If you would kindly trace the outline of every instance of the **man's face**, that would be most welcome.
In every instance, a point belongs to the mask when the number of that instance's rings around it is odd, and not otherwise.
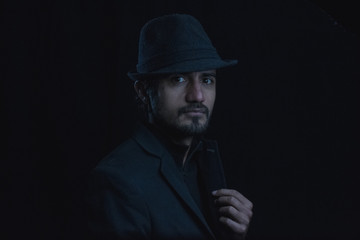
[[[216,95],[216,70],[210,70],[208,71],[174,74],[164,77],[159,80],[158,89],[154,96],[150,100],[151,107],[153,112],[154,122],[177,134],[184,136],[191,136],[203,133],[206,129],[213,109]]]

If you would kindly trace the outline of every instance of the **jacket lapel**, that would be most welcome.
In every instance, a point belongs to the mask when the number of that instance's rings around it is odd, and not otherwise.
[[[143,148],[145,150],[151,154],[160,158],[161,163],[160,167],[160,171],[162,175],[168,183],[178,196],[195,216],[202,224],[213,239],[215,239],[214,235],[211,230],[204,217],[197,205],[191,196],[181,175],[176,165],[174,160],[170,154],[154,135],[146,128],[142,125],[139,125],[138,129],[135,134],[134,138]]]
[[[160,170],[162,174],[167,181],[175,191],[178,195],[201,222],[210,234],[213,236],[213,234],[202,213],[190,194],[183,180],[181,175],[174,162],[172,158],[166,156],[162,158],[161,168]]]
[[[200,158],[200,160],[198,163],[200,176],[204,186],[205,190],[209,196],[207,204],[208,204],[208,215],[211,227],[213,231],[217,238],[222,239],[229,239],[225,234],[226,232],[223,227],[218,220],[219,218],[218,207],[215,206],[214,199],[211,194],[212,191],[217,190],[222,188],[226,188],[226,182],[225,178],[222,163],[219,154],[217,144],[215,141],[206,141],[204,156]]]
[[[207,189],[210,193],[215,190],[222,188],[226,188],[226,182],[224,174],[223,167],[221,162],[217,145],[216,141],[206,141],[205,149],[203,157],[201,157],[199,163],[200,173],[205,184],[206,182]]]

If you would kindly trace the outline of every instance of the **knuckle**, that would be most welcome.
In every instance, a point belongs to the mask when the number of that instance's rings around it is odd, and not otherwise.
[[[242,223],[239,227],[239,228],[241,232],[242,233],[246,232],[247,228],[247,226],[243,224]]]
[[[246,226],[247,225],[250,223],[250,219],[246,217],[244,219],[243,217],[243,222]]]
[[[229,198],[229,202],[232,204],[234,204],[238,201],[237,200],[234,196],[230,196]]]
[[[221,217],[221,219],[220,219],[224,224],[228,225],[232,222],[231,221],[229,218],[225,217]]]
[[[253,216],[253,212],[251,211],[250,210],[249,217],[251,218]]]
[[[219,210],[222,210],[220,211],[228,215],[233,213],[235,209],[231,206],[226,206],[224,207],[223,207]]]
[[[226,224],[231,225],[232,222],[230,218],[225,218],[225,223],[228,223]]]
[[[231,214],[235,214],[236,213],[236,209],[232,206],[229,206],[228,208],[228,212]]]
[[[229,192],[231,195],[235,195],[237,191],[233,189],[230,189]]]
[[[237,228],[234,228],[234,232],[238,234],[242,234],[246,233],[246,229],[247,229],[245,225],[241,224],[235,227]]]
[[[243,213],[239,213],[239,222],[240,222],[247,225],[250,223],[250,219],[247,215]]]

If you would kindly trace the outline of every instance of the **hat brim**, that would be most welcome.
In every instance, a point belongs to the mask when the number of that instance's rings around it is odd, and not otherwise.
[[[239,60],[232,60],[212,59],[196,59],[191,61],[181,62],[168,66],[164,67],[158,70],[146,73],[130,72],[127,74],[133,81],[145,79],[146,77],[159,75],[166,74],[176,73],[195,72],[210,70],[233,66],[237,64]]]

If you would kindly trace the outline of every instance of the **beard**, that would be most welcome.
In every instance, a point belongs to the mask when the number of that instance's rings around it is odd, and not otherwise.
[[[152,114],[154,123],[168,134],[174,137],[178,137],[179,138],[183,137],[198,136],[203,135],[206,131],[208,127],[210,119],[210,114],[209,110],[206,106],[201,103],[191,103],[184,107],[180,108],[177,112],[177,118],[173,120],[169,120],[161,114],[161,106],[157,103],[153,105],[153,109]],[[180,119],[181,115],[185,114],[192,111],[194,109],[200,110],[203,113],[204,117],[197,116],[193,116],[190,120],[185,123],[181,122]],[[205,121],[203,120],[205,115]]]

